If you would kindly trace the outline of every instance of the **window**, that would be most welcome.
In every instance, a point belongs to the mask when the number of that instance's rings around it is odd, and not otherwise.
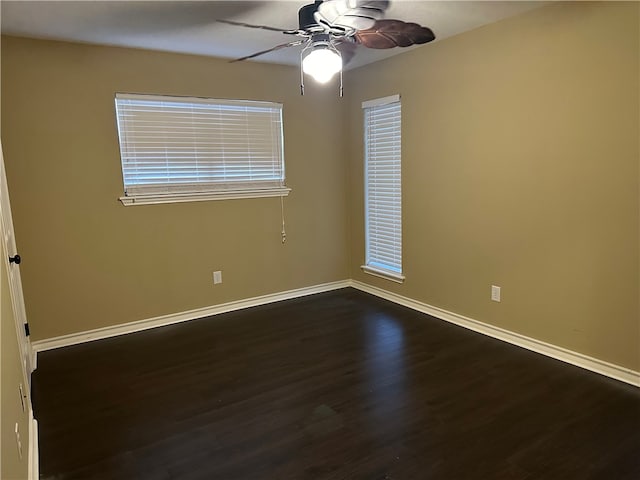
[[[364,116],[365,163],[365,234],[366,262],[362,267],[365,272],[399,282],[405,280],[402,271],[402,233],[401,198],[401,105],[399,95],[363,102]]]
[[[115,99],[125,196],[120,199],[124,205],[236,198],[244,198],[287,195],[290,190],[285,185],[282,119],[282,105],[268,102],[143,95],[117,94]]]

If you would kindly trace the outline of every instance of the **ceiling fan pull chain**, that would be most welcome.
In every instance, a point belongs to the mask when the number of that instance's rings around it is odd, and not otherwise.
[[[282,227],[281,235],[282,237],[282,243],[283,245],[286,241],[285,219],[284,208],[284,197],[280,195],[281,203],[281,207]]]
[[[302,62],[303,58],[303,54],[306,48],[306,46],[302,49],[300,53],[300,63],[299,61],[300,69],[300,86],[301,96],[304,96],[304,75]]]

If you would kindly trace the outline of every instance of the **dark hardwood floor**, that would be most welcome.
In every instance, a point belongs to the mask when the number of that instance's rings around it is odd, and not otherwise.
[[[33,380],[35,411],[39,424],[41,478],[49,480],[94,479],[254,479],[383,480],[440,479],[467,480],[596,479],[619,480],[640,478],[640,389],[604,377],[449,324],[352,289],[345,289],[152,330],[42,353]]]

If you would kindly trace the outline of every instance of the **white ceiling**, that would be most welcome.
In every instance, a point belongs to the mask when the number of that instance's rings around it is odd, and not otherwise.
[[[295,39],[281,33],[233,26],[217,23],[215,19],[227,19],[288,29],[298,28],[297,12],[300,7],[312,1],[104,1],[21,1],[1,0],[1,33],[13,35],[197,54],[226,58],[238,58]],[[419,23],[432,29],[438,40],[539,7],[549,2],[527,1],[430,1],[394,0],[386,13],[386,17]],[[352,68],[380,60],[407,50],[400,48],[385,50],[376,50],[359,47],[357,54],[348,67]],[[294,65],[299,62],[299,46],[274,52],[259,57],[257,61]],[[428,48],[428,45],[409,48]]]

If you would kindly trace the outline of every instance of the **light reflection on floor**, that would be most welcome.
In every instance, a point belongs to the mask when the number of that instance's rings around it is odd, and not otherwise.
[[[368,320],[366,336],[367,340],[365,350],[367,359],[365,369],[367,394],[366,396],[370,414],[373,424],[380,422],[387,424],[391,422],[399,426],[405,424],[404,417],[407,404],[407,374],[405,362],[405,336],[402,324],[392,317],[382,314]]]

